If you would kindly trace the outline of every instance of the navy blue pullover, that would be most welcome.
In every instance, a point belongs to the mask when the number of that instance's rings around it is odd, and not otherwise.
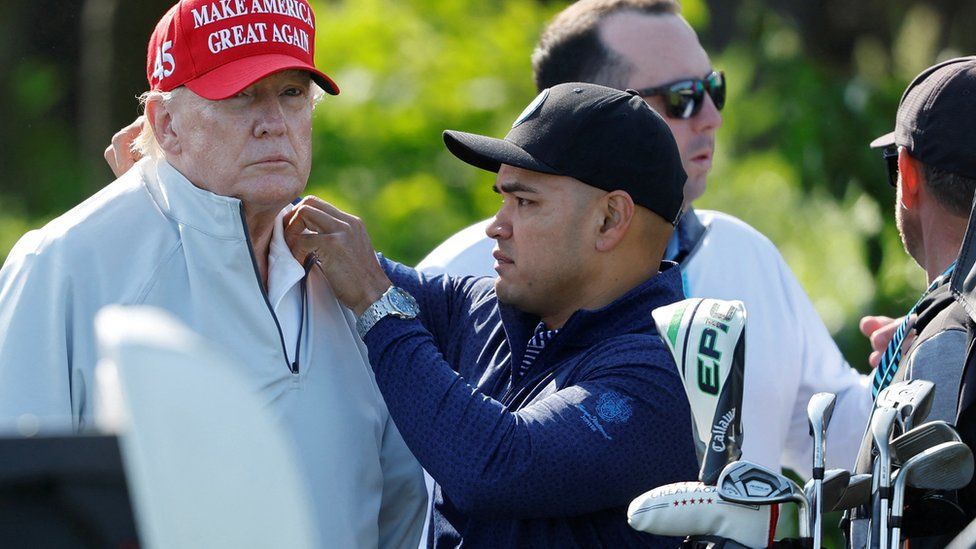
[[[654,327],[650,313],[654,308],[683,299],[679,270],[672,263],[662,264],[662,271],[601,310],[575,312],[522,377],[515,374],[539,318],[498,303],[491,278],[428,276],[380,257],[393,283],[411,293],[420,304],[420,318],[411,321],[386,316],[365,337],[377,382],[393,418],[409,448],[436,481],[430,541],[434,547],[530,547],[676,547],[679,540],[636,532],[626,523],[626,507],[633,498],[658,485],[695,479],[698,468],[693,444],[690,409],[674,363]]]

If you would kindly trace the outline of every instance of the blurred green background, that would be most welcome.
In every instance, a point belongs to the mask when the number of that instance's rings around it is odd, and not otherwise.
[[[716,67],[724,69],[731,85],[713,173],[698,207],[720,209],[744,219],[775,242],[802,283],[850,362],[865,371],[868,346],[857,330],[857,319],[868,312],[900,316],[924,288],[924,274],[903,251],[893,223],[893,197],[879,155],[866,144],[892,127],[899,94],[916,73],[939,59],[976,52],[976,4],[969,0],[858,0],[683,0],[684,14],[697,30]],[[318,15],[317,64],[338,81],[343,94],[325,99],[314,115],[315,160],[309,190],[364,218],[377,247],[398,260],[413,263],[454,231],[493,213],[499,201],[490,190],[491,177],[457,161],[445,151],[439,134],[445,127],[501,136],[534,93],[529,58],[543,24],[570,2],[550,0],[313,0]],[[145,89],[145,45],[153,26],[172,0],[17,0],[0,3],[0,123],[0,258],[26,230],[41,225],[112,181],[100,154],[114,132],[138,114],[135,96]]]

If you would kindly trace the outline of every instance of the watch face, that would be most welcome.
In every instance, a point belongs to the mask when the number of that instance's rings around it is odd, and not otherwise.
[[[389,296],[392,307],[399,312],[415,316],[417,313],[419,308],[415,299],[407,293],[396,287]]]

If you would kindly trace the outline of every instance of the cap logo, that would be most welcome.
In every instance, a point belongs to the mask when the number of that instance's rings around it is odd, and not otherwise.
[[[196,9],[191,9],[194,21],[194,29],[227,19],[252,14],[272,14],[288,16],[302,21],[314,29],[314,24],[309,6],[302,2],[294,0],[251,0],[248,5],[247,0],[220,0]]]
[[[160,81],[167,77],[171,76],[175,72],[176,66],[174,55],[168,53],[172,47],[173,41],[165,41],[157,53],[156,59],[154,65],[153,79]]]
[[[525,108],[513,124],[512,129],[520,125],[539,111],[549,95],[550,89],[546,88]]]
[[[211,53],[216,54],[244,45],[269,42],[282,43],[300,48],[308,54],[310,50],[310,35],[305,30],[289,24],[270,24],[263,21],[222,28],[210,34],[207,40],[207,45]],[[311,12],[307,4],[293,0],[253,0],[249,2],[242,0],[222,0],[191,10],[195,30],[224,20],[254,14],[272,14],[293,18],[314,29]]]

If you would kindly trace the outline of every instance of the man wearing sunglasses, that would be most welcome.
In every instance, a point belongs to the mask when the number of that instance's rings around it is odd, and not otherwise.
[[[810,468],[812,446],[807,427],[806,406],[811,395],[824,390],[838,395],[827,455],[829,466],[851,468],[871,405],[868,380],[849,367],[792,272],[768,239],[738,219],[719,212],[695,210],[691,204],[704,193],[715,150],[716,131],[722,124],[721,110],[726,100],[725,74],[713,68],[692,27],[681,17],[678,3],[672,0],[580,0],[560,13],[544,31],[533,57],[536,85],[540,90],[567,81],[585,81],[622,89],[636,89],[652,107],[663,115],[675,138],[688,178],[684,188],[686,212],[669,242],[666,258],[680,262],[686,295],[743,300],[749,312],[743,413],[744,457],[771,467],[787,466],[802,474]],[[419,266],[427,271],[492,276],[492,241],[485,237],[486,221],[463,230],[438,247]]]

